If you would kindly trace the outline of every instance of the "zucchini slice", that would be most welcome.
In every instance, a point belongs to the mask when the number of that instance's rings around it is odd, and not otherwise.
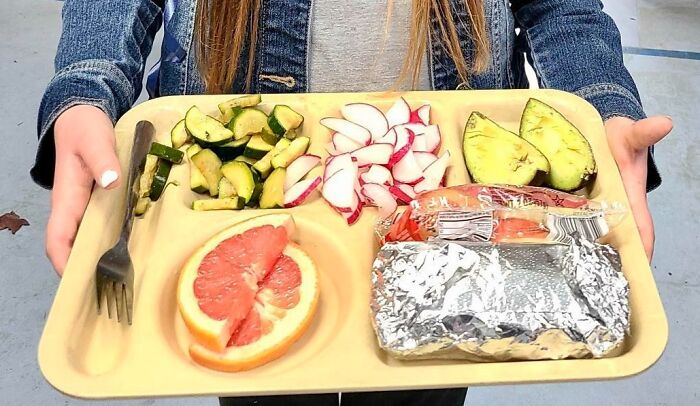
[[[268,116],[263,112],[255,108],[245,108],[232,120],[229,126],[230,131],[232,131],[235,139],[240,139],[244,137],[260,133],[266,131],[272,134],[272,130],[268,126],[267,122]]]
[[[233,133],[220,122],[214,118],[204,114],[195,105],[188,110],[185,119],[185,126],[188,131],[199,143],[221,145],[226,143],[233,139]]]
[[[221,199],[233,197],[237,196],[236,190],[232,183],[225,177],[222,177],[219,182],[218,198]]]
[[[263,158],[266,154],[274,148],[274,146],[264,141],[260,135],[254,135],[247,144],[244,151],[244,156],[254,159],[258,160]]]
[[[247,136],[240,139],[236,140],[235,139],[223,145],[217,146],[212,146],[211,148],[219,157],[222,161],[226,161],[231,160],[240,155],[244,153],[246,144],[248,143],[251,137]]]
[[[140,178],[139,189],[138,197],[148,197],[150,194],[151,185],[158,166],[158,157],[153,155],[148,154],[146,157],[143,172]]]
[[[271,132],[266,132],[268,131],[264,130],[263,131],[260,135],[263,140],[267,143],[273,146],[278,142],[281,137]]]
[[[146,197],[140,197],[137,201],[137,202],[134,208],[134,213],[136,216],[140,216],[144,214],[150,206],[151,202],[150,198]]]
[[[158,165],[151,184],[149,196],[152,201],[157,201],[160,197],[162,193],[165,188],[172,166],[172,162],[162,159],[158,159]]]
[[[240,107],[234,107],[226,110],[222,113],[222,117],[221,121],[223,124],[224,122],[227,127],[231,122],[243,109]]]
[[[257,160],[247,157],[243,155],[240,155],[233,160],[243,162],[251,166],[255,164],[257,161]]]
[[[223,210],[242,210],[245,206],[245,199],[238,196],[234,197],[215,199],[207,199],[195,200],[192,205],[193,210],[200,211]]]
[[[284,137],[285,138],[289,140],[294,140],[298,135],[297,131],[294,129],[292,129],[285,132]]]
[[[194,155],[203,149],[198,144],[194,144],[187,148],[186,153],[190,161],[190,189],[198,193],[208,193],[209,189],[208,183],[201,172],[197,167],[191,160]]]
[[[282,151],[291,145],[291,141],[285,139],[281,139],[275,146],[272,151],[268,152],[265,156],[253,165],[253,169],[255,169],[263,178],[267,178],[273,168],[271,162],[274,157]]]
[[[219,181],[223,175],[222,175],[221,170],[222,162],[212,150],[208,149],[204,149],[197,153],[192,157],[192,161],[200,171],[205,179],[209,188],[209,193],[212,197],[218,195],[218,187]]]
[[[248,206],[253,207],[258,205],[263,188],[263,183],[255,183],[255,186],[250,201],[248,202]]]
[[[238,161],[233,161],[227,163],[222,166],[221,171],[223,175],[232,185],[237,195],[245,199],[247,204],[250,200],[254,191],[255,183],[251,170],[246,163]]]
[[[259,204],[261,209],[284,208],[284,184],[286,176],[286,168],[276,168],[270,175],[264,183]]]
[[[247,95],[234,98],[223,102],[218,105],[219,110],[225,119],[228,112],[234,112],[238,109],[249,107],[254,107],[261,103],[261,95],[256,94],[254,95]],[[230,121],[234,117],[229,117],[226,122]]]
[[[177,164],[181,163],[184,156],[184,152],[156,142],[152,142],[149,153],[167,161]]]
[[[171,131],[171,141],[173,148],[177,149],[181,147],[191,139],[191,137],[186,128],[184,118],[175,125]]]
[[[308,149],[310,142],[310,138],[301,136],[293,140],[290,145],[279,154],[274,157],[271,161],[273,168],[286,168],[289,164],[302,155],[305,154]]]
[[[282,136],[287,132],[299,128],[303,123],[304,117],[286,105],[276,105],[273,110],[268,119],[268,124],[275,134]]]

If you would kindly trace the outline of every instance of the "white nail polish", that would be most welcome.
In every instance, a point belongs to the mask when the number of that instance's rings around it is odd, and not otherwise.
[[[100,179],[100,184],[102,188],[106,188],[110,185],[117,180],[118,176],[117,172],[113,170],[106,170],[102,175]]]

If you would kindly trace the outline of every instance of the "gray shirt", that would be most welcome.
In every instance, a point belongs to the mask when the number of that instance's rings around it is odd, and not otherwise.
[[[389,27],[386,26],[388,6],[387,0],[314,0],[311,18],[311,33],[309,63],[309,83],[311,92],[347,92],[382,91],[391,89],[398,78],[407,50],[410,28],[411,0],[394,0]],[[431,86],[426,56],[423,61],[416,90],[431,90]],[[410,78],[396,88],[400,90],[411,90]]]

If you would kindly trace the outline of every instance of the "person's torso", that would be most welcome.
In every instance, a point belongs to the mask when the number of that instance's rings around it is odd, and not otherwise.
[[[359,2],[334,2],[326,0],[263,0],[261,11],[253,79],[249,93],[329,92],[334,91],[381,91],[390,89],[398,77],[407,50],[411,1],[407,0],[395,0],[390,24],[385,34],[387,1],[373,2],[366,0]],[[455,66],[438,38],[436,21],[430,22],[433,32],[417,87],[421,90],[449,90],[461,88],[488,89],[521,88],[528,86],[523,67],[523,53],[515,49],[515,26],[508,0],[484,0],[491,59],[488,70],[471,76],[469,83],[460,83]],[[205,90],[197,68],[193,47],[193,35],[196,5],[196,0],[170,0],[165,15],[165,38],[161,50],[162,59],[149,84],[153,95],[199,94]],[[464,55],[468,60],[473,54],[468,17],[463,0],[451,0],[459,38]],[[244,93],[244,83],[240,79],[232,87],[230,93]]]

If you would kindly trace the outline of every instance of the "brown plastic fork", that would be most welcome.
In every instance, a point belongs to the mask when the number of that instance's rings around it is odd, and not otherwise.
[[[102,305],[102,296],[106,297],[106,305],[110,319],[112,319],[113,306],[116,312],[117,321],[121,323],[123,319],[123,311],[125,311],[128,324],[132,324],[134,285],[134,273],[133,266],[128,249],[128,244],[132,228],[134,207],[138,199],[139,175],[141,171],[142,165],[154,136],[155,130],[152,124],[147,121],[140,121],[136,127],[127,182],[126,210],[119,240],[111,249],[104,253],[97,263],[96,274],[97,310],[101,315]]]

